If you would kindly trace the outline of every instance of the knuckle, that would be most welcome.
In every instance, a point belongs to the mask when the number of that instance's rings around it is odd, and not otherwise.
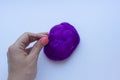
[[[26,35],[30,34],[30,32],[25,32],[24,35]]]
[[[9,45],[8,52],[14,51],[13,50],[15,49],[13,45],[11,45],[10,47]]]
[[[31,36],[33,34],[30,32],[26,32],[22,35],[27,36]]]

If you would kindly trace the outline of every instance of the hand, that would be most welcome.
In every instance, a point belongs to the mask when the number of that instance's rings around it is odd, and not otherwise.
[[[48,42],[48,37],[47,33],[40,33],[38,34],[32,33],[26,32],[28,33],[25,33],[19,38],[18,39],[14,44],[9,47],[8,52],[8,80],[34,80],[35,77],[37,72],[37,62],[40,50],[41,50],[43,46],[45,46]],[[37,41],[34,45],[33,47],[27,48],[27,47],[31,42],[35,42],[33,41]]]

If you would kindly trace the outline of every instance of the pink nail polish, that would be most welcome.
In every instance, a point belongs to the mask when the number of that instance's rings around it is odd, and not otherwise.
[[[41,37],[41,41],[42,45],[46,45],[48,41],[48,37],[47,36],[42,38]]]

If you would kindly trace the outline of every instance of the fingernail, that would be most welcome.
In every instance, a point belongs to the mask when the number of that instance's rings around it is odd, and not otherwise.
[[[42,45],[46,45],[48,42],[48,36],[43,37],[41,39],[41,43]]]

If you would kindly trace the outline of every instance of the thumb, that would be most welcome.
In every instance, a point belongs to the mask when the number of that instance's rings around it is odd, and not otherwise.
[[[38,58],[39,54],[41,50],[48,42],[48,37],[46,36],[47,37],[43,37],[35,43],[28,56],[32,58],[35,58],[33,57]]]

